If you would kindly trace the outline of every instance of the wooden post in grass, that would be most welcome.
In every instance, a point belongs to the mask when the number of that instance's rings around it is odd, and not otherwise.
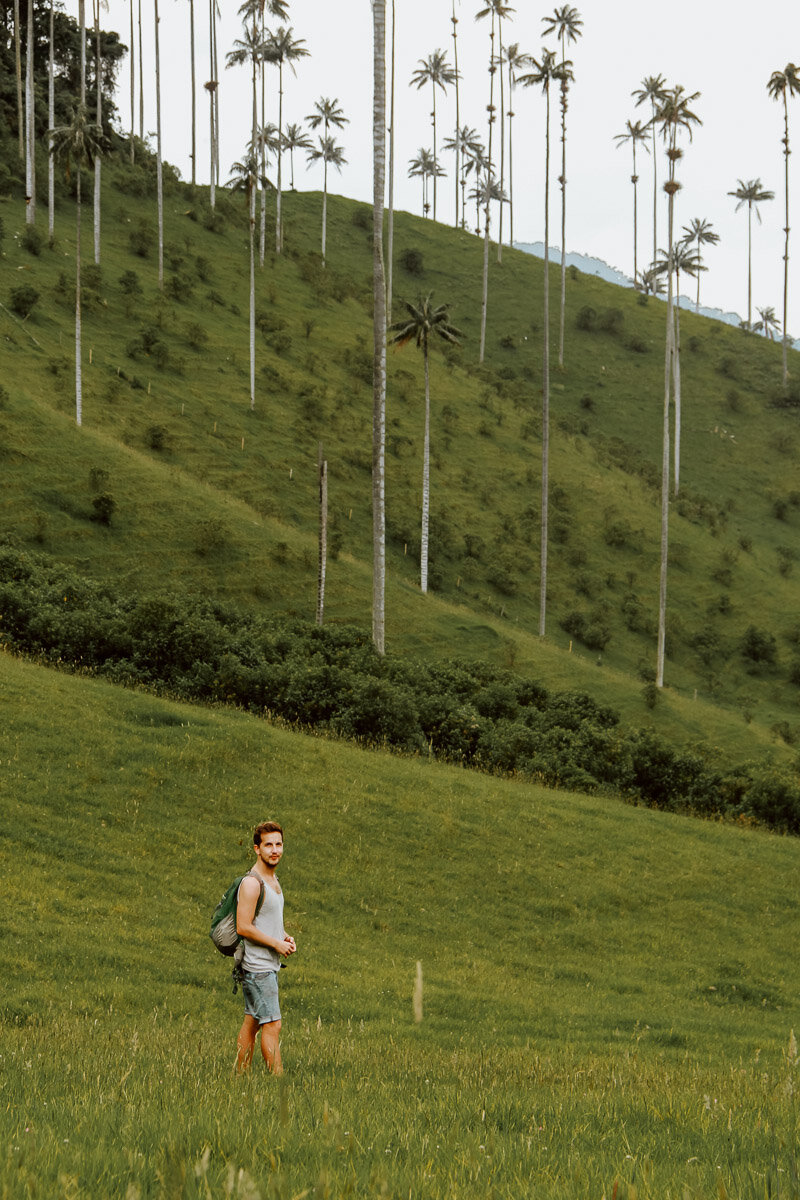
[[[323,625],[325,583],[326,574],[327,544],[328,492],[327,469],[327,462],[323,457],[323,448],[321,442],[318,447],[319,507],[319,542],[317,599],[316,622],[319,627]]]
[[[413,1009],[414,1019],[416,1023],[421,1023],[423,1019],[423,982],[422,963],[418,960],[416,964],[416,973],[413,997]]]

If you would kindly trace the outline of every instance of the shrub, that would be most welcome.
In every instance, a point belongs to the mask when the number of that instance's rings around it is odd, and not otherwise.
[[[578,312],[575,319],[576,328],[582,331],[594,331],[597,327],[597,313],[595,309],[588,305],[584,305]]]
[[[398,259],[399,263],[404,270],[411,275],[416,276],[421,276],[424,271],[424,266],[422,253],[417,249],[410,248],[401,252]]]
[[[20,239],[20,243],[24,249],[34,256],[40,256],[44,245],[44,238],[41,232],[34,225],[27,225],[25,231]]]
[[[740,652],[743,658],[757,665],[774,665],[776,661],[777,645],[775,637],[767,631],[761,630],[750,624],[740,642]]]
[[[611,639],[611,631],[600,613],[587,614],[578,610],[574,610],[561,619],[560,624],[564,631],[583,643],[589,649],[601,651],[606,647]]]
[[[225,548],[230,539],[230,534],[222,521],[217,518],[211,518],[198,523],[195,530],[195,550],[198,555],[205,557],[217,554]]]
[[[140,221],[138,226],[129,233],[129,247],[132,253],[140,257],[145,258],[149,255],[153,245],[154,239],[154,233],[151,225],[145,221]]]
[[[167,429],[162,425],[157,424],[149,426],[145,433],[145,443],[148,448],[154,451],[161,451],[165,449],[167,438]]]
[[[622,310],[617,308],[604,309],[599,319],[599,326],[601,330],[615,336],[620,334],[624,325],[624,314]]]
[[[117,506],[114,498],[109,492],[103,492],[93,498],[92,503],[93,511],[92,520],[107,526],[110,525],[112,516]]]
[[[133,296],[137,296],[142,294],[142,288],[137,273],[132,270],[127,270],[120,276],[119,283],[121,291],[126,295]]]
[[[39,292],[29,284],[24,284],[11,290],[9,304],[12,311],[24,319],[29,316],[41,296]]]

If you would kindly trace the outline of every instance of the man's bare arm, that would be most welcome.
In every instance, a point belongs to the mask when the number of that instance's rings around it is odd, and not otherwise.
[[[260,883],[255,876],[249,875],[242,880],[238,893],[236,926],[238,935],[248,940],[275,950],[279,955],[286,957],[296,951],[294,939],[287,936],[280,940],[269,937],[259,930],[254,923],[256,906],[260,895]]]

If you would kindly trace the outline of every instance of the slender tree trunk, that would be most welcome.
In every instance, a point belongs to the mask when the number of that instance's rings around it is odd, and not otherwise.
[[[788,330],[787,326],[788,316],[789,246],[790,225],[789,218],[789,133],[788,116],[787,87],[784,87],[783,95],[785,122],[784,148],[785,166],[785,228],[783,314],[782,359],[782,375],[784,388],[788,383],[788,363],[787,358]]]
[[[52,245],[54,237],[55,179],[55,163],[52,146],[52,135],[54,127],[54,1],[50,0],[49,17],[49,51],[48,74],[48,230],[49,240]]]
[[[327,214],[327,159],[324,159],[324,177],[323,200],[322,225],[322,244],[321,248],[322,254],[322,261],[323,269],[326,265],[326,236]]]
[[[261,177],[259,185],[261,195],[260,208],[259,253],[259,265],[263,269],[265,260],[266,228],[266,143],[265,139],[266,123],[266,65],[262,54],[260,61],[259,68],[261,92],[261,128],[260,151]],[[262,44],[266,39],[264,8],[260,18],[261,22],[260,31]]]
[[[250,179],[250,193],[248,199],[249,234],[250,304],[249,323],[250,361],[250,403],[251,411],[255,410],[255,239],[256,197],[255,180]]]
[[[511,64],[509,61],[508,72],[509,106],[508,153],[509,153],[508,168],[509,223],[509,245],[513,247],[514,242],[513,229],[513,119],[514,115],[512,102],[513,92],[513,74]]]
[[[279,91],[278,124],[277,173],[276,218],[276,253],[281,254],[283,245],[282,212],[282,140],[281,136],[282,126],[282,101],[283,97],[282,76],[282,60],[279,64]]]
[[[656,679],[656,686],[662,689],[664,682],[668,549],[670,486],[670,392],[674,369],[673,358],[675,351],[674,338],[675,326],[673,280],[673,252],[674,192],[671,186],[668,192],[668,285],[664,385],[664,400],[662,424],[662,471],[659,603]],[[674,159],[670,159],[669,184],[674,185]]]
[[[26,151],[26,224],[34,226],[36,214],[35,129],[34,84],[34,23],[33,0],[28,1],[26,52],[25,97]]]
[[[214,48],[216,25],[216,0],[209,0],[209,72],[210,78],[208,82],[209,104],[210,173],[209,188],[209,201],[211,210],[215,210],[216,190],[216,169],[215,96],[217,85],[215,73],[215,52]]]
[[[389,148],[388,191],[387,246],[386,268],[387,276],[386,292],[387,314],[387,325],[391,324],[392,316],[393,286],[393,251],[394,229],[394,177],[395,115],[395,0],[391,0],[391,50]]]
[[[636,145],[635,137],[632,141],[633,163],[633,173],[631,178],[633,186],[633,217],[634,239],[634,252],[633,256],[634,266],[634,286],[638,280],[638,202],[637,191],[638,177],[636,167]]]
[[[673,482],[674,495],[678,496],[679,486],[681,443],[681,384],[680,361],[680,303],[679,272],[676,271],[675,335],[673,358],[674,425],[673,470],[674,477]]]
[[[566,132],[566,115],[568,99],[568,85],[567,80],[563,79],[560,86],[561,120],[561,173],[559,179],[561,194],[561,252],[559,350],[558,356],[559,368],[564,366],[565,309],[566,287]],[[562,37],[562,66],[565,58],[564,42]]]
[[[420,576],[421,592],[426,595],[428,588],[429,526],[430,492],[430,401],[428,345],[426,337],[424,344],[425,392],[425,410],[423,458],[422,510],[421,531]]]
[[[82,106],[86,106],[86,40],[85,17],[85,0],[79,0],[79,14],[80,62],[80,102]]]
[[[77,169],[76,186],[76,281],[75,304],[75,379],[76,401],[76,424],[81,427],[82,421],[82,355],[81,351],[82,335],[81,288],[81,165],[79,161]]]
[[[214,116],[214,157],[215,183],[216,187],[220,187],[220,128],[219,89],[218,33],[216,20],[217,12],[217,0],[212,0],[214,7],[213,50],[213,75],[216,85],[213,92]]]
[[[752,322],[751,318],[752,308],[752,203],[748,202],[748,291],[747,314],[747,328],[750,329]]]
[[[546,93],[546,127],[544,269],[543,312],[544,335],[543,340],[543,391],[542,414],[542,476],[540,574],[539,636],[544,638],[546,630],[549,491],[549,418],[550,396],[550,337],[549,304],[549,172],[550,150],[550,95],[548,86]]]
[[[96,98],[96,120],[98,127],[102,129],[102,69],[99,14],[100,10],[100,0],[93,0],[93,9],[95,40],[96,78],[97,93]],[[100,265],[101,198],[101,156],[99,152],[95,156],[94,173],[94,263]]]
[[[498,18],[498,65],[500,84],[500,171],[499,182],[502,193],[505,183],[505,96],[504,77],[502,61],[503,55],[502,30],[502,20]],[[497,262],[502,263],[502,257],[504,216],[504,205],[501,199],[499,210],[499,222],[497,252]]]
[[[25,110],[23,98],[23,90],[21,56],[21,31],[20,0],[14,0],[15,61],[17,92],[18,138],[18,149],[20,161],[25,161]]]
[[[655,118],[656,110],[655,100],[651,99],[652,127],[652,146],[653,168],[653,251],[652,262],[654,265],[658,257],[657,244],[658,181],[657,160],[657,142]]]
[[[191,86],[191,156],[192,168],[191,181],[193,188],[196,184],[196,72],[195,49],[195,33],[194,0],[189,0],[190,18],[190,64]]]
[[[155,61],[156,93],[157,184],[158,236],[158,282],[159,290],[163,291],[164,283],[163,261],[164,253],[163,192],[162,153],[160,73],[160,46],[158,0],[154,0]]]
[[[434,167],[433,176],[433,219],[436,220],[437,206],[437,150],[436,127],[436,97],[435,84],[432,83],[433,100],[432,115],[433,139],[433,163]]]
[[[141,0],[138,0],[138,45],[139,67],[139,136],[141,141],[144,141],[144,85],[143,52],[142,17]]]
[[[327,462],[323,457],[323,448],[320,442],[318,449],[319,503],[320,508],[319,515],[318,577],[317,594],[316,625],[323,626],[327,557],[328,497],[328,481]]]
[[[491,17],[489,71],[490,77],[490,85],[487,158],[486,179],[487,184],[484,219],[484,251],[479,362],[483,364],[485,351],[486,327],[488,304],[488,264],[491,202],[489,185],[492,173],[492,138],[494,119],[494,71],[495,14],[493,9]]]
[[[373,538],[373,640],[379,655],[385,653],[385,475],[386,379],[386,294],[383,252],[383,219],[385,190],[385,0],[372,0],[374,47],[373,150],[374,162],[373,185],[373,417],[372,478]]]
[[[452,36],[453,44],[455,87],[455,166],[454,170],[455,190],[455,229],[459,224],[459,195],[460,135],[460,101],[457,42],[457,26],[458,22],[455,12],[455,0],[452,0],[452,14],[451,21],[453,28]]]
[[[135,161],[135,147],[134,143],[135,129],[135,53],[134,0],[130,0],[130,117],[130,160],[133,165]]]

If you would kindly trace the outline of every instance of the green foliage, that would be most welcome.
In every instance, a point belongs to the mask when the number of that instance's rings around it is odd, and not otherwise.
[[[129,246],[132,253],[142,258],[148,258],[155,242],[155,234],[152,225],[143,218],[129,234]]]
[[[399,253],[398,259],[399,265],[410,275],[417,277],[421,276],[424,272],[424,267],[423,256],[420,250],[413,248],[408,248]]]
[[[27,318],[30,314],[40,298],[39,292],[29,284],[24,284],[10,290],[9,306],[11,310],[23,318]]]
[[[39,229],[34,225],[26,225],[25,229],[20,239],[20,243],[27,252],[35,257],[39,257],[45,244],[45,240],[43,235]]]
[[[775,638],[770,632],[760,629],[751,623],[746,630],[740,642],[740,653],[745,660],[757,666],[770,666],[775,665],[777,653],[777,643]]]
[[[142,294],[142,287],[137,273],[131,270],[126,270],[120,277],[119,282],[120,288],[125,295],[134,296],[138,296]]]
[[[107,526],[111,524],[111,520],[117,506],[116,501],[110,493],[103,492],[92,498],[92,506],[93,510],[92,519],[100,524]]]

